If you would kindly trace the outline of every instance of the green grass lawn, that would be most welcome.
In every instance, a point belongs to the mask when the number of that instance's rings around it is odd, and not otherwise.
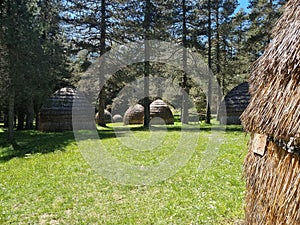
[[[203,170],[199,169],[210,143],[207,138],[211,132],[209,126],[201,125],[201,130],[195,151],[188,163],[173,176],[163,181],[150,185],[141,185],[137,186],[123,185],[105,178],[95,172],[83,158],[74,139],[72,132],[58,133],[43,133],[35,131],[16,131],[16,142],[12,147],[5,142],[5,133],[0,132],[0,205],[0,224],[206,224],[233,224],[243,219],[244,195],[245,184],[243,178],[242,166],[248,139],[238,126],[227,127],[223,142],[219,147],[218,156],[209,167]],[[144,165],[156,163],[172,152],[177,138],[180,133],[179,125],[171,126],[165,136],[161,146],[154,151],[142,151],[138,153],[122,144],[122,139],[127,137],[120,135],[117,139],[112,128],[102,128],[99,132],[102,142],[113,156],[125,162]],[[135,127],[132,132],[138,140],[147,139],[149,132]]]

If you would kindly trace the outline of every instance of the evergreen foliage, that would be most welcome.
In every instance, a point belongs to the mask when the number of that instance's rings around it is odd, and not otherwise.
[[[76,86],[82,75],[97,58],[118,44],[124,44],[148,39],[152,39],[175,42],[200,53],[207,62],[215,75],[220,87],[219,96],[210,96],[219,100],[221,96],[226,94],[231,88],[247,79],[250,64],[262,54],[263,50],[272,38],[270,34],[274,23],[280,15],[282,5],[287,1],[283,0],[250,0],[247,12],[243,10],[237,11],[238,0],[202,0],[198,1],[186,0],[147,0],[143,1],[125,0],[108,1],[102,0],[67,0],[63,1],[53,0],[18,0],[14,1],[2,0],[0,4],[0,102],[1,112],[6,115],[5,126],[9,127],[9,136],[12,141],[14,125],[19,129],[33,129],[34,116],[38,125],[37,115],[44,99],[56,90],[64,86]],[[111,77],[99,95],[99,108],[111,107],[114,99],[122,105],[130,104],[130,99],[125,101],[118,94],[125,85],[138,78],[157,75],[167,78],[171,78],[176,85],[180,85],[193,99],[198,111],[203,113],[203,106],[207,100],[202,90],[194,86],[193,82],[185,77],[184,73],[167,65],[151,62],[143,64],[140,63],[123,68]],[[212,108],[211,112],[217,112],[216,108]],[[184,69],[184,59],[183,64],[178,66]],[[18,117],[16,125],[13,120]],[[205,93],[209,98],[211,93]],[[190,108],[189,103],[184,107]],[[180,57],[185,58],[184,53]]]

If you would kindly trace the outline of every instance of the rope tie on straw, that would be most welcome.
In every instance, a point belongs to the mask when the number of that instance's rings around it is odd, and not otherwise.
[[[277,145],[290,153],[291,153],[295,154],[300,155],[300,145],[298,145],[295,143],[295,139],[297,138],[291,137],[289,141],[287,141],[280,139],[275,139],[274,137],[268,136],[268,138],[267,140],[272,142],[276,144]]]

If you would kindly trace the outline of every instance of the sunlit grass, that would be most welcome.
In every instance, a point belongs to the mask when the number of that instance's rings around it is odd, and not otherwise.
[[[221,145],[219,146],[217,158],[204,170],[200,170],[203,157],[209,149],[208,137],[211,133],[208,125],[201,126],[198,143],[194,153],[188,163],[173,176],[166,180],[147,186],[130,186],[122,185],[104,178],[95,172],[83,158],[71,133],[42,133],[35,131],[27,131],[17,132],[16,146],[8,146],[5,141],[5,133],[0,134],[1,142],[0,156],[2,160],[0,164],[0,193],[1,199],[0,224],[206,224],[230,224],[243,218],[244,182],[242,176],[242,165],[248,138],[241,130],[239,126],[228,127]],[[177,124],[166,132],[162,144],[157,148],[140,151],[124,145],[121,135],[116,138],[113,128],[101,128],[99,135],[103,144],[113,156],[126,163],[141,164],[155,164],[171,154],[181,132],[176,128]],[[149,131],[143,130],[137,126],[131,130],[138,139],[149,137]],[[16,147],[17,154],[12,154]],[[152,132],[165,132],[158,130]]]

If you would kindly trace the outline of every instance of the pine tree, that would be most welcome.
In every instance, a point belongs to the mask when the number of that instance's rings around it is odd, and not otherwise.
[[[143,100],[144,110],[144,127],[148,129],[150,121],[150,110],[149,87],[149,79],[150,75],[154,75],[158,69],[156,63],[149,62],[150,58],[149,50],[152,46],[149,46],[149,40],[168,40],[170,35],[168,33],[171,22],[171,13],[169,1],[155,0],[135,1],[129,0],[120,5],[119,21],[119,25],[116,29],[116,33],[120,32],[120,36],[125,43],[135,41],[144,41],[144,61],[143,65],[144,87],[144,91],[143,95],[145,96]],[[140,65],[138,64],[131,67],[139,70]]]
[[[2,91],[8,96],[6,100],[8,116],[8,138],[11,143],[13,140],[13,131],[14,121],[15,105],[18,104],[18,97],[23,97],[22,94],[27,93],[28,87],[27,89],[26,77],[32,72],[32,67],[28,68],[28,65],[31,65],[31,59],[29,55],[31,53],[30,44],[32,44],[32,40],[35,36],[35,33],[29,33],[30,16],[27,12],[27,7],[24,1],[19,0],[14,2],[6,1],[2,3],[1,12],[2,30],[1,41],[2,49],[5,51],[1,55],[1,61],[5,64],[3,74],[0,74],[8,81],[7,85]],[[19,100],[23,101],[23,98]]]
[[[33,125],[34,114],[38,111],[39,107],[37,105],[41,103],[46,96],[52,91],[53,87],[59,80],[58,73],[61,77],[63,66],[60,60],[62,58],[59,43],[57,29],[52,29],[55,23],[48,18],[47,23],[42,19],[42,9],[36,0],[27,1],[19,0],[14,2],[8,1],[3,1],[1,5],[1,23],[2,34],[0,38],[1,48],[3,51],[1,55],[1,60],[5,65],[1,74],[7,81],[7,85],[2,90],[3,95],[7,95],[6,104],[7,105],[9,138],[11,142],[13,138],[13,124],[16,111],[19,118],[18,119],[18,129],[23,129],[26,115],[26,128],[31,129]]]
[[[118,19],[114,17],[115,13],[114,11],[118,8],[119,3],[102,0],[101,1],[95,0],[85,0],[83,1],[65,1],[62,16],[62,20],[64,24],[64,28],[66,29],[66,34],[72,44],[72,49],[70,49],[70,58],[74,58],[78,52],[86,49],[88,58],[87,56],[86,62],[91,62],[96,58],[104,55],[107,50],[111,47],[111,42],[120,42],[121,37],[117,37],[115,34],[114,26],[118,27]],[[102,126],[106,126],[104,118],[104,111],[106,103],[106,85],[102,84],[98,97],[98,109],[99,113],[98,124]],[[101,79],[99,80],[103,81],[105,80]]]
[[[231,24],[233,20],[234,16],[234,12],[237,6],[237,0],[220,0],[216,1],[204,0],[199,3],[198,23],[206,28],[201,32],[199,32],[198,40],[201,42],[198,46],[208,46],[204,50],[207,58],[208,66],[216,76],[218,84],[219,89],[217,95],[217,102],[220,102],[221,100],[221,89],[224,89],[225,81],[227,74],[227,67],[224,62],[228,60],[230,54],[230,40],[229,42],[231,28]],[[210,104],[212,100],[213,95],[212,90],[212,82],[209,77],[208,84],[207,98],[206,119],[206,123],[210,123],[210,116],[212,110],[217,110],[217,108],[212,109]]]
[[[280,9],[282,5],[287,1],[285,0],[251,0],[249,6],[250,12],[248,16],[250,25],[248,30],[248,34],[247,49],[250,55],[250,59],[252,62],[258,58],[263,52],[266,46],[271,40],[271,32],[274,24],[281,14]]]

